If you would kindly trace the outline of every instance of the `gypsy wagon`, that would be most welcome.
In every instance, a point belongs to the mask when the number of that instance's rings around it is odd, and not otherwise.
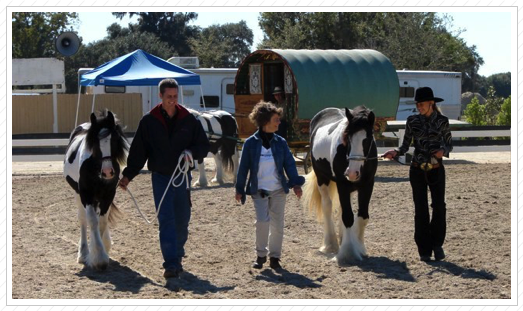
[[[285,95],[285,111],[287,122],[287,140],[294,153],[308,153],[309,135],[309,123],[316,113],[327,107],[350,108],[363,104],[372,109],[377,117],[375,132],[382,132],[388,119],[394,121],[399,101],[399,84],[396,71],[389,59],[380,52],[373,50],[288,50],[274,49],[272,50],[258,50],[246,56],[238,69],[235,80],[235,112],[240,138],[246,138],[256,130],[253,124],[249,121],[248,116],[255,104],[261,100],[276,102],[273,91],[276,87],[283,88]]]

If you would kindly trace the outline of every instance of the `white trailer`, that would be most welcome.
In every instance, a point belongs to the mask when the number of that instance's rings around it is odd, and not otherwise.
[[[396,120],[406,120],[408,116],[417,113],[416,107],[414,99],[416,88],[428,86],[433,90],[435,96],[445,100],[437,104],[442,111],[442,113],[450,119],[454,119],[459,120],[461,116],[461,82],[462,74],[458,72],[432,71],[397,70],[400,90],[400,96]]]
[[[201,86],[186,86],[180,87],[179,103],[189,108],[200,111],[208,109],[215,109],[224,110],[231,113],[235,112],[234,99],[234,81],[237,70],[236,68],[206,68],[192,69],[186,68],[200,76]],[[142,97],[142,108],[144,114],[151,110],[160,100],[158,95],[159,91],[157,86],[98,86],[94,87],[87,87],[81,91],[85,94],[127,93],[140,93]],[[81,68],[78,72],[78,76],[89,71],[94,68]]]

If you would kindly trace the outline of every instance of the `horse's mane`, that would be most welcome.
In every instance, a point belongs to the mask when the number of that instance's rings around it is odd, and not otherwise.
[[[101,156],[101,153],[99,144],[100,140],[111,135],[111,153],[113,158],[122,165],[126,165],[126,160],[129,149],[129,144],[124,134],[123,129],[115,115],[107,109],[102,110],[104,111],[96,111],[96,124],[91,123],[91,124],[87,132],[85,140],[87,148],[91,149],[94,156]]]
[[[372,134],[373,128],[373,121],[369,120],[369,116],[372,111],[363,105],[362,106],[358,106],[351,110],[350,110],[353,117],[349,122],[343,134],[343,140],[344,144],[348,144],[349,137],[358,131],[364,129]]]

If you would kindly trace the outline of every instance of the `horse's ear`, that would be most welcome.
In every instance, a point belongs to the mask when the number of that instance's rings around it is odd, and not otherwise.
[[[95,113],[91,113],[90,117],[91,125],[93,125],[97,123],[97,121]]]
[[[107,119],[109,120],[111,128],[112,126],[113,128],[116,124],[115,123],[115,118],[113,113],[109,110],[107,112]]]
[[[349,121],[350,122],[353,118],[352,111],[350,109],[346,108],[345,107],[346,116]]]
[[[374,115],[373,111],[370,111],[369,115],[368,116],[369,123],[373,126],[374,126],[375,120],[375,113]]]

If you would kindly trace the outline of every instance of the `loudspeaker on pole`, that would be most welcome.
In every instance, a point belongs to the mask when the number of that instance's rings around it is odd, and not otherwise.
[[[75,54],[78,50],[80,46],[80,41],[76,33],[72,32],[64,32],[57,37],[55,42],[55,46],[58,52],[63,55],[66,56],[71,56]]]

